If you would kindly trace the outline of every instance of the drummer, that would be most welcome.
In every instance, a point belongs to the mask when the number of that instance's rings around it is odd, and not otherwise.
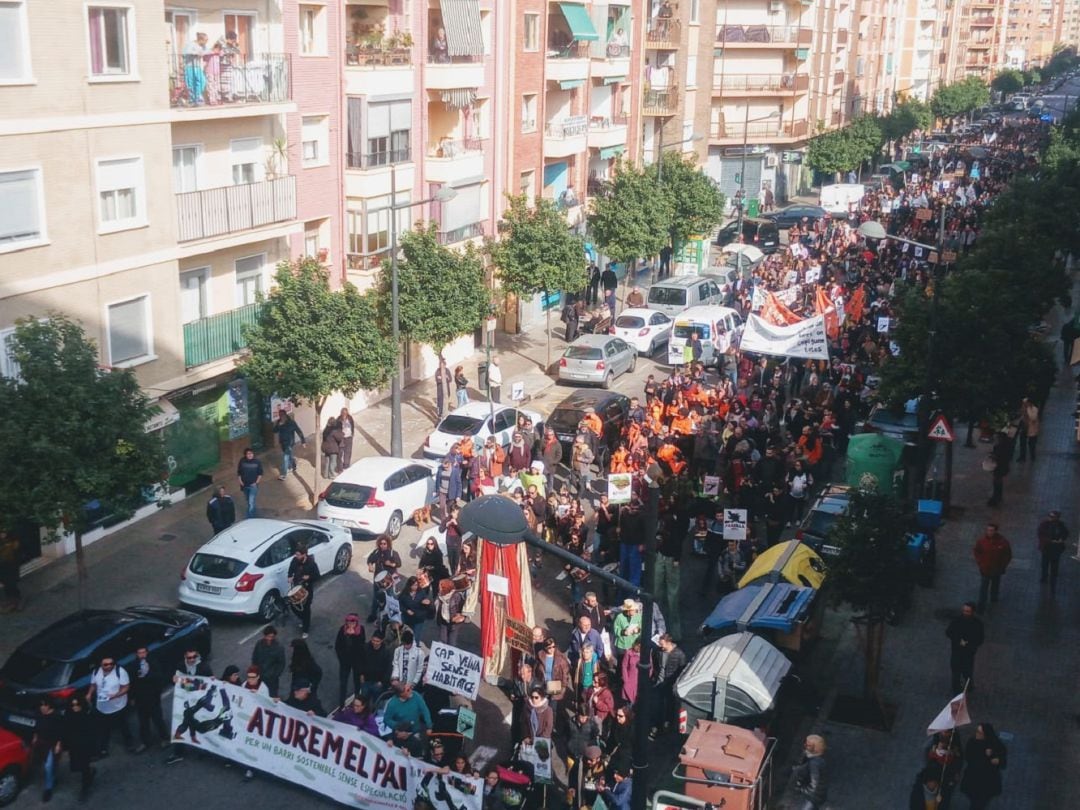
[[[306,544],[300,543],[296,547],[293,560],[289,563],[288,576],[290,586],[294,589],[299,586],[306,590],[306,595],[293,604],[293,609],[299,614],[303,639],[307,639],[310,629],[311,613],[315,584],[319,576],[318,567],[309,554]]]

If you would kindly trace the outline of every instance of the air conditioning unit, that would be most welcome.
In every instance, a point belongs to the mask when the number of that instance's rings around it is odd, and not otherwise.
[[[775,154],[771,154],[766,157],[765,162],[765,167],[771,169],[776,168],[777,164],[777,157]]]
[[[769,13],[773,14],[782,13],[784,6],[784,0],[770,0],[768,8]]]

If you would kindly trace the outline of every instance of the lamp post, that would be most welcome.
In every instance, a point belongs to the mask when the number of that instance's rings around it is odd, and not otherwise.
[[[747,103],[744,121],[744,129],[742,149],[742,161],[739,179],[739,202],[737,234],[741,236],[744,213],[746,203],[745,196],[745,177],[747,161],[746,161],[748,145],[748,132],[749,124],[761,122],[780,117],[779,111],[774,111],[767,115],[753,120],[749,118],[750,107]]]
[[[652,708],[652,691],[649,679],[652,650],[651,644],[654,598],[651,592],[601,568],[554,544],[547,543],[529,529],[520,506],[504,495],[485,495],[470,502],[459,513],[459,524],[463,530],[471,532],[481,539],[499,546],[514,545],[523,542],[574,566],[587,571],[593,576],[632,594],[642,601],[641,654],[638,665],[638,688],[634,708],[635,717],[632,810],[645,810],[648,798],[649,768],[649,733]],[[655,544],[659,496],[659,484],[652,478],[646,503],[644,529],[648,547]],[[647,563],[646,576],[652,574]]]
[[[398,227],[397,216],[399,211],[434,201],[444,202],[454,198],[457,194],[452,188],[444,187],[437,190],[431,197],[413,202],[396,203],[396,167],[391,165],[390,239],[392,339],[395,347],[395,363],[391,380],[391,427],[390,450],[392,456],[399,458],[403,456],[401,399],[401,384],[399,304],[397,231]]]

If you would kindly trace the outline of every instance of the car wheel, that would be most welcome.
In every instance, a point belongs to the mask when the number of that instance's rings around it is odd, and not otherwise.
[[[5,770],[0,776],[0,806],[5,806],[11,804],[17,796],[21,788],[21,782],[20,771],[17,766],[12,766]]]
[[[645,356],[651,357],[655,354],[657,346],[654,340],[649,345]]]
[[[611,372],[609,372],[602,383],[602,387],[605,389],[610,389],[615,375]]]
[[[628,369],[628,373],[633,373],[636,368],[637,357],[635,352],[631,359],[630,365]]]
[[[402,526],[403,518],[400,511],[395,511],[391,516],[387,524],[386,533],[391,539],[396,539],[400,533]]]
[[[351,543],[344,544],[340,547],[335,556],[333,570],[335,573],[340,574],[348,570],[352,559],[352,550]]]
[[[266,593],[260,603],[258,614],[263,621],[272,621],[279,615],[283,607],[281,596],[276,590],[272,590]]]

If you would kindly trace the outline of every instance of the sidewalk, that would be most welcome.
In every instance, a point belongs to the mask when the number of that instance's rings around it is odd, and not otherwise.
[[[944,635],[946,625],[965,600],[977,600],[979,579],[970,549],[988,521],[995,520],[1012,544],[1014,559],[1002,583],[1002,599],[983,616],[988,638],[975,659],[978,689],[969,696],[972,721],[992,723],[1009,749],[1002,795],[993,805],[1016,810],[1075,806],[1080,790],[1080,774],[1076,767],[1080,744],[1076,680],[1080,667],[1080,563],[1074,560],[1072,541],[1063,562],[1056,595],[1039,582],[1039,556],[1034,535],[1038,523],[1052,508],[1060,509],[1073,539],[1080,524],[1080,474],[1074,428],[1075,389],[1070,375],[1062,371],[1044,409],[1038,461],[1012,465],[1002,508],[989,509],[990,476],[979,467],[990,445],[967,449],[957,442],[953,491],[954,515],[938,534],[937,577],[933,589],[918,589],[913,607],[897,627],[887,627],[881,685],[882,698],[898,707],[897,719],[890,734],[821,721],[813,729],[827,737],[830,761],[829,807],[833,810],[866,807],[871,796],[879,807],[905,807],[909,790],[923,762],[927,725],[950,699],[949,645]],[[820,717],[827,717],[833,696],[839,692],[859,694],[863,669],[862,654],[843,615],[831,614],[825,630],[834,658],[815,671],[833,675],[835,681],[818,684],[829,697]],[[961,729],[962,740],[970,739],[974,725]],[[955,799],[953,807],[966,808],[966,799]]]

